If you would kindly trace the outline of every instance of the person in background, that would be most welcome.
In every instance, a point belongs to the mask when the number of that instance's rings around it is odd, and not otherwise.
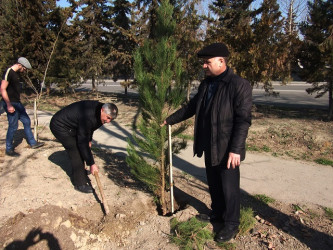
[[[39,148],[45,144],[42,142],[37,142],[34,137],[31,128],[31,121],[20,99],[21,89],[21,79],[19,73],[23,73],[28,69],[32,68],[30,63],[25,57],[20,57],[17,62],[5,71],[2,78],[1,85],[2,105],[7,114],[8,122],[8,128],[6,138],[6,155],[11,156],[19,156],[19,154],[14,151],[13,142],[14,135],[18,128],[18,121],[20,120],[24,126],[24,130],[28,144],[34,149]]]
[[[184,106],[167,118],[162,125],[172,125],[185,120],[195,115],[194,136],[194,155],[201,157],[204,153],[207,179],[211,200],[211,212],[208,218],[212,222],[217,222],[222,224],[221,230],[216,234],[215,239],[218,242],[226,242],[237,236],[240,216],[240,171],[239,169],[241,162],[245,157],[245,143],[251,122],[252,92],[252,88],[249,82],[233,73],[233,70],[227,66],[229,51],[227,47],[222,43],[213,43],[200,50],[197,54],[203,61],[203,66],[206,76],[199,86],[197,94]]]
[[[118,111],[117,106],[111,103],[106,103],[106,104],[91,100],[86,100],[73,103],[58,111],[52,118],[50,124],[50,128],[53,134],[63,145],[69,157],[72,169],[72,181],[76,190],[85,193],[91,193],[93,192],[85,167],[85,162],[90,168],[90,172],[93,174],[98,171],[98,167],[95,163],[91,149],[91,143],[94,131],[106,123],[109,123],[117,117]]]

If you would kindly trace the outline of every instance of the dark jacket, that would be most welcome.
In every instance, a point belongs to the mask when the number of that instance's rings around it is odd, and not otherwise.
[[[86,163],[90,166],[94,164],[93,156],[90,148],[89,143],[92,139],[93,134],[95,130],[102,126],[101,117],[101,109],[104,104],[97,101],[86,100],[73,103],[67,106],[56,113],[52,118],[50,123],[50,127],[55,136],[59,135],[60,137],[72,136],[77,138],[77,144],[82,157]]]
[[[210,122],[211,130],[210,141],[211,163],[213,167],[222,164],[228,157],[229,151],[241,155],[241,160],[245,160],[245,142],[251,122],[252,92],[252,88],[249,82],[233,73],[232,69],[228,68],[222,79],[217,77],[219,81],[216,92],[212,98],[210,112]],[[210,79],[206,78],[201,83],[199,87],[198,92],[187,104],[166,119],[167,124],[172,125],[187,119],[195,115],[194,138],[194,143],[193,147],[194,155],[202,156],[202,149],[198,129],[198,122],[199,115],[208,86]]]

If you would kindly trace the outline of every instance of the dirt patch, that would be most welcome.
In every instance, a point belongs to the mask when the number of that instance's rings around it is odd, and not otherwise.
[[[47,205],[35,210],[31,210],[26,214],[20,212],[14,217],[8,220],[3,226],[0,231],[0,242],[3,242],[2,246],[11,249],[26,249],[31,246],[35,249],[74,249],[77,247],[84,245],[91,244],[97,241],[102,241],[100,236],[91,233],[94,223],[66,209],[51,205]]]
[[[100,178],[111,213],[105,218],[94,178],[90,176],[92,184],[97,192],[93,194],[83,194],[74,190],[69,178],[70,168],[65,151],[59,143],[55,141],[48,128],[41,129],[40,140],[46,142],[45,146],[36,150],[30,149],[24,139],[21,124],[15,138],[16,151],[21,155],[17,158],[10,158],[4,155],[4,145],[7,122],[5,115],[0,115],[0,136],[2,148],[0,152],[0,247],[9,249],[68,249],[179,249],[170,240],[170,219],[175,216],[180,221],[184,221],[200,213],[205,213],[209,211],[210,200],[207,185],[201,181],[177,170],[174,175],[175,195],[180,204],[185,204],[184,208],[171,217],[159,216],[152,195],[132,175],[123,157],[114,154],[109,150],[94,149],[96,162],[100,169]],[[236,249],[333,249],[333,222],[325,214],[323,208],[309,204],[286,204],[276,201],[268,205],[246,194],[242,194],[242,207],[251,207],[256,217],[255,228],[243,235],[238,235],[234,241]],[[137,117],[137,100],[130,100],[104,94],[100,94],[101,101],[113,98],[120,110],[126,110],[117,117],[117,123],[127,126]],[[262,112],[262,127],[257,126],[257,118],[254,119],[253,130],[258,134],[274,124],[283,128],[282,124],[292,124],[293,129],[296,125],[288,118],[279,119],[274,113],[272,117]],[[319,128],[331,128],[331,123],[312,120],[305,124],[306,120],[297,119],[304,127]],[[58,108],[72,102],[73,99],[61,97],[61,102],[55,97],[47,99],[49,103]],[[320,130],[321,136],[317,136],[318,140],[331,140],[327,131]],[[212,242],[206,245],[207,249],[217,249],[216,245]],[[92,99],[81,93],[77,99]],[[209,225],[211,230],[216,231],[220,225]]]

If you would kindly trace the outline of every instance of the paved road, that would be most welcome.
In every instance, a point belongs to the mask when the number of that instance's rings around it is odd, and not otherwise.
[[[312,204],[333,208],[333,167],[292,160],[284,160],[265,154],[260,154],[248,152],[246,159],[241,166],[241,189],[250,194],[264,194],[281,201],[289,203]],[[126,149],[127,145],[127,138],[131,137],[132,132],[129,128],[119,124],[116,121],[109,124],[104,125],[94,133],[93,142],[96,146],[108,149],[112,149],[113,153],[124,156],[127,155]],[[178,170],[189,174],[203,181],[206,181],[204,163],[202,158],[193,157],[192,146],[192,142],[189,141],[188,147],[179,154],[173,156],[174,167]],[[52,115],[51,113],[39,112],[39,124],[42,126],[48,124]],[[28,114],[32,115],[31,109]]]
[[[293,82],[287,85],[282,86],[279,82],[274,82],[273,85],[275,91],[279,93],[278,97],[267,96],[264,90],[260,87],[254,87],[253,92],[253,100],[254,104],[269,104],[277,106],[284,106],[303,107],[321,109],[328,109],[328,95],[326,94],[320,98],[315,98],[315,95],[309,95],[306,91],[311,85],[304,82]],[[119,83],[109,80],[98,85],[98,90],[104,92],[124,93],[124,89]],[[89,81],[80,87],[76,90],[91,90],[91,82]],[[128,95],[137,95],[137,89],[128,89]],[[193,95],[196,93],[197,89],[193,87],[192,94]]]
[[[276,106],[284,106],[303,107],[321,109],[328,109],[328,94],[326,94],[320,98],[315,98],[316,94],[309,95],[306,91],[307,88],[311,87],[311,85],[303,82],[296,83],[292,83],[287,85],[282,86],[278,83],[273,83],[274,90],[280,94],[276,97],[272,96],[267,96],[264,90],[260,87],[255,87],[253,90],[253,102],[256,104],[270,104]]]

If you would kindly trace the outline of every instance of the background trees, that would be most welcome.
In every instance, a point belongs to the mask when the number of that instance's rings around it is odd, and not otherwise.
[[[196,51],[206,43],[217,41],[225,42],[231,51],[230,66],[240,75],[248,79],[253,85],[261,84],[268,93],[273,93],[271,81],[279,79],[286,83],[294,78],[306,80],[315,85],[309,93],[317,93],[319,98],[325,93],[331,95],[330,84],[314,84],[320,81],[330,82],[330,29],[333,4],[331,0],[312,0],[307,4],[300,0],[264,0],[260,1],[248,0],[213,0],[209,6],[209,15],[203,16],[199,6],[206,3],[201,0],[173,0],[169,2],[174,8],[173,18],[177,21],[174,37],[178,40],[177,56],[183,59],[183,69],[186,74],[185,80],[190,91],[191,81],[200,79],[201,68],[196,57]],[[64,91],[87,79],[92,79],[92,89],[96,90],[96,82],[108,77],[129,79],[133,77],[133,51],[138,47],[142,46],[145,39],[154,39],[157,22],[156,11],[161,2],[157,0],[138,0],[131,3],[127,0],[68,0],[69,8],[56,7],[56,1],[50,0],[39,1],[35,0],[3,0],[0,4],[0,38],[1,46],[0,66],[2,71],[20,56],[27,56],[35,68],[30,73],[34,84],[40,86],[49,56],[57,36],[59,35],[55,51],[52,57],[45,83],[47,89],[52,82],[61,87]],[[309,68],[315,69],[315,74],[311,75]],[[303,70],[297,65],[302,60]],[[329,96],[330,108],[332,101]]]
[[[134,32],[135,30],[131,29],[132,23],[130,17],[132,14],[132,10],[131,5],[129,1],[123,0],[115,0],[111,9],[111,14],[113,27],[111,28],[110,59],[112,75],[113,79],[116,80],[119,78],[123,78],[124,80],[123,84],[125,88],[125,94],[127,94],[127,89],[130,84],[129,79],[133,78],[133,56],[132,56],[137,44],[137,40]]]
[[[210,41],[220,41],[227,44],[231,52],[230,64],[236,71],[240,75],[250,81],[252,85],[262,83],[266,91],[270,92],[272,88],[271,80],[283,80],[286,76],[285,60],[288,54],[286,50],[287,39],[283,33],[283,20],[276,0],[264,0],[259,9],[252,9],[253,0],[244,0],[240,1],[228,0],[218,0],[213,2],[210,8],[219,18],[211,21],[208,32]]]
[[[201,26],[203,22],[202,17],[200,16],[196,7],[199,1],[196,0],[186,2],[183,6],[178,6],[178,11],[174,15],[176,20],[177,25],[174,36],[178,42],[178,49],[177,47],[179,57],[183,59],[184,79],[185,83],[187,87],[187,93],[186,97],[187,101],[190,99],[190,95],[192,84],[194,80],[200,79],[200,70],[196,70],[201,66],[197,58],[196,53],[200,48],[204,39],[201,30]]]
[[[257,76],[254,80],[258,82],[262,82],[266,91],[271,91],[272,87],[271,80],[279,80],[286,81],[286,77],[288,76],[288,68],[286,67],[286,63],[289,52],[287,49],[288,40],[283,32],[283,20],[276,0],[264,0],[261,6],[260,18],[255,18],[253,26],[254,28],[254,42],[256,49],[256,62],[254,66]]]
[[[209,24],[207,37],[210,42],[216,41],[225,43],[228,47],[231,53],[231,56],[229,64],[233,67],[238,74],[250,80],[254,85],[260,77],[258,73],[259,69],[257,69],[259,63],[257,58],[258,56],[259,44],[255,43],[255,37],[254,30],[252,27],[257,12],[249,9],[254,0],[244,0],[240,1],[230,0],[216,0],[209,7],[211,10],[218,18],[210,18],[208,21]]]
[[[92,83],[92,90],[96,91],[96,81],[103,78],[103,75],[107,72],[108,68],[106,67],[106,57],[109,53],[110,49],[110,40],[108,33],[111,28],[111,23],[108,15],[110,7],[107,0],[78,0],[78,11],[75,16],[73,24],[78,33],[79,38],[76,45],[79,45],[80,56],[79,56],[80,60],[77,60],[77,63],[83,71],[81,75],[83,79],[91,79]]]
[[[316,0],[314,3],[308,2],[309,8],[309,18],[301,24],[301,31],[304,37],[304,40],[299,55],[300,60],[302,67],[302,75],[306,81],[312,84],[311,88],[307,89],[309,94],[316,93],[316,97],[320,97],[327,93],[329,97],[329,110],[328,114],[329,120],[332,120],[333,108],[333,102],[332,98],[333,92],[333,1],[331,0],[326,1]]]
[[[42,80],[51,51],[58,32],[61,26],[61,9],[56,6],[55,1],[49,0],[40,1],[34,0],[29,1],[23,0],[12,1],[8,0],[1,1],[1,4],[0,30],[1,34],[1,68],[2,70],[16,62],[17,58],[21,56],[27,57],[35,70],[30,71],[31,77],[35,85],[39,87]]]

